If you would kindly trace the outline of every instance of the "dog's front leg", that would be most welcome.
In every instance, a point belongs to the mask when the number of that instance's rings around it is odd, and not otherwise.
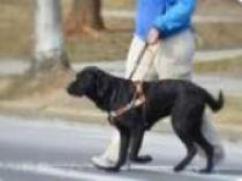
[[[139,163],[147,163],[151,161],[152,161],[152,157],[149,155],[141,155],[139,156],[140,149],[141,149],[145,132],[145,130],[143,129],[137,129],[133,131],[132,130],[131,139],[131,143],[129,155],[129,159],[134,162]]]

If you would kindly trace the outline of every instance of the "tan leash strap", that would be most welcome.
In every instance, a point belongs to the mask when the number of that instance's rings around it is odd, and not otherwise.
[[[141,81],[137,81],[139,82],[134,82],[135,88],[135,93],[133,99],[129,103],[118,109],[114,111],[110,111],[109,114],[109,119],[111,119],[111,121],[132,109],[140,106],[146,102],[146,98],[143,91],[143,82]],[[135,65],[133,70],[132,71],[129,77],[129,78],[131,81],[138,68],[144,56],[144,55],[148,49],[149,48],[149,44],[146,42],[138,57]],[[153,61],[152,61],[154,57],[150,60],[149,67],[151,66]],[[153,51],[150,52],[153,53]]]

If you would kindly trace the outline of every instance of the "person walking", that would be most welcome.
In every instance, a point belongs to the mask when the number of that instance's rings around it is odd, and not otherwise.
[[[192,80],[193,68],[193,61],[195,49],[195,41],[194,34],[192,30],[191,20],[197,5],[196,0],[137,0],[137,10],[135,31],[129,50],[127,58],[125,77],[128,78],[136,65],[136,62],[141,52],[148,42],[148,47],[145,52],[139,66],[132,77],[132,80],[137,81],[149,81],[167,79],[177,79]],[[92,163],[99,168],[104,168],[112,167],[117,162],[119,153],[120,136],[117,130],[114,130],[113,136],[111,142],[106,150],[102,155],[94,156],[92,159]],[[204,117],[202,128],[202,131],[207,140],[214,146],[214,153],[215,163],[218,163],[224,159],[224,150],[220,139],[212,123],[213,121],[209,118],[209,114],[206,110]],[[202,155],[201,150],[200,148],[199,151],[200,155]]]

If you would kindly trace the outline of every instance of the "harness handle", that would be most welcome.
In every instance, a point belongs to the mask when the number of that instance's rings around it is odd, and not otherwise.
[[[108,119],[112,125],[113,121],[114,123],[114,119],[120,116],[126,112],[132,109],[141,105],[145,102],[145,97],[143,94],[142,82],[138,82],[136,83],[135,84],[135,88],[136,90],[133,99],[128,103],[120,108],[116,110],[110,111],[109,114]],[[145,44],[141,51],[140,52],[137,58],[136,63],[128,79],[131,80],[134,75],[136,72],[148,47],[149,45],[146,41]],[[141,96],[140,99],[136,99],[140,96]]]
[[[135,93],[131,101],[125,105],[118,109],[109,112],[108,120],[109,120],[111,124],[115,121],[115,118],[117,118],[123,114],[136,107],[138,107],[145,103],[146,102],[146,98],[143,91],[143,81],[137,81],[139,82],[134,82],[135,88]],[[146,41],[144,45],[137,58],[136,63],[129,77],[127,78],[131,81],[138,68],[144,56],[144,55],[149,47],[149,45]],[[146,125],[146,121],[144,121],[144,125]]]

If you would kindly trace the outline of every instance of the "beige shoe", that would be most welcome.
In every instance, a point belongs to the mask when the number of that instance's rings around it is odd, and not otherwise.
[[[97,167],[103,169],[108,169],[116,166],[117,161],[118,163],[119,151],[120,139],[119,132],[115,129],[113,133],[111,142],[110,143],[104,153],[98,156],[96,156],[92,157],[91,162]]]
[[[107,157],[105,156],[107,155],[103,155],[99,156],[96,156],[92,157],[91,161],[96,167],[100,168],[107,169],[111,167],[114,167],[115,166],[115,162],[112,160],[111,160]]]

